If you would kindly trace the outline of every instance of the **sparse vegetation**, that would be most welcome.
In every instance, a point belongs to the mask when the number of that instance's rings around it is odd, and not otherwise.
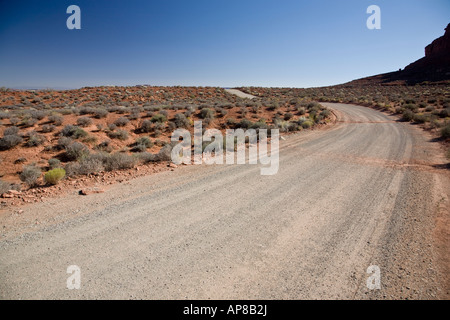
[[[20,180],[26,183],[27,185],[31,187],[35,186],[42,173],[40,168],[33,164],[34,165],[25,166],[22,171],[20,175]]]
[[[54,185],[56,185],[59,181],[65,177],[66,173],[64,169],[62,168],[56,168],[47,172],[44,176],[44,181],[49,184]]]

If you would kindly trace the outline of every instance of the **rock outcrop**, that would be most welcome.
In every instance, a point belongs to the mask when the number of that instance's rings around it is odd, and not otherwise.
[[[348,86],[361,86],[375,84],[391,85],[398,84],[403,84],[412,85],[420,83],[440,83],[438,82],[450,83],[450,24],[448,24],[444,35],[436,39],[425,48],[425,57],[422,58],[408,65],[402,70],[355,80],[345,84]]]

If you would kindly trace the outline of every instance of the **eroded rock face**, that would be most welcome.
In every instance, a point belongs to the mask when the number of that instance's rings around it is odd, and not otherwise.
[[[428,57],[436,55],[440,55],[449,54],[450,50],[450,25],[449,23],[445,29],[446,30],[445,34],[441,37],[435,40],[425,48],[425,56]]]

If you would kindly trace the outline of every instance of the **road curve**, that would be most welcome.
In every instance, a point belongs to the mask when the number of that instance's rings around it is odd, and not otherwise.
[[[82,197],[74,194],[25,207],[22,215],[35,213],[65,217],[19,236],[4,236],[0,242],[0,298],[5,299],[407,299],[428,299],[448,297],[448,284],[442,276],[445,272],[440,263],[440,242],[436,238],[436,209],[441,198],[445,197],[444,178],[434,160],[435,147],[412,125],[396,122],[393,118],[368,108],[341,104],[326,104],[337,113],[338,122],[328,129],[308,131],[290,135],[280,143],[280,166],[277,175],[261,176],[258,165],[183,166],[175,170],[135,179],[126,184],[113,185],[104,193]],[[75,264],[81,269],[81,286],[79,290],[67,290],[67,267]],[[367,286],[368,266],[379,267],[381,289],[370,290]]]

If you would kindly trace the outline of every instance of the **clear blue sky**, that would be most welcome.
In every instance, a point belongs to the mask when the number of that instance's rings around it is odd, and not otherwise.
[[[442,34],[450,19],[450,0],[317,0],[313,1],[257,0],[184,0],[178,1],[126,0],[66,0],[43,1],[0,0],[0,86],[13,87],[67,87],[76,88],[84,86],[149,84],[153,85],[236,86],[264,86],[307,87],[337,84],[366,76],[397,70],[424,56],[424,47]],[[366,28],[367,6],[377,4],[381,9],[381,30],[370,30]],[[74,4],[81,8],[81,30],[67,30],[67,7]]]

